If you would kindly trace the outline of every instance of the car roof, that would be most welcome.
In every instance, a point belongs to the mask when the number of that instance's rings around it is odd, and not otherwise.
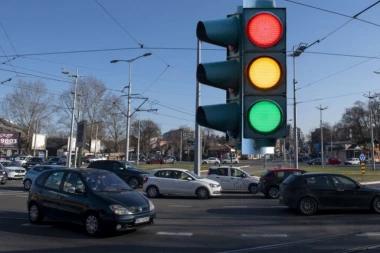
[[[170,170],[168,171],[172,170],[185,172],[186,171],[190,171],[186,169],[176,168],[158,168],[160,169],[155,169],[151,171],[154,172],[165,170]]]
[[[41,167],[45,167],[60,168],[68,168],[66,166],[60,165],[37,165],[36,166]]]
[[[274,172],[289,171],[295,170],[296,171],[304,171],[303,169],[295,168],[279,168],[281,169],[276,168],[274,169],[269,169],[268,171]]]
[[[228,166],[213,166],[208,169],[212,169],[225,168],[242,169],[240,167]]]
[[[70,168],[65,167],[54,170],[56,171],[74,171],[78,172],[82,174],[89,173],[107,173],[105,174],[113,173],[106,170],[99,169],[85,168]]]

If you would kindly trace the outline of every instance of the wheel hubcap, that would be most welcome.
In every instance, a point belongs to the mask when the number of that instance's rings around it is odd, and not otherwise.
[[[374,201],[374,202],[373,206],[376,212],[380,212],[380,199],[378,196]]]
[[[313,201],[309,199],[306,199],[301,202],[301,208],[303,212],[308,214],[313,212],[315,208],[315,205]]]
[[[153,196],[152,197],[156,196],[157,192],[157,190],[156,189],[152,187],[152,189],[151,187],[148,191],[149,196]]]
[[[91,215],[87,217],[86,224],[86,228],[88,232],[88,233],[93,234],[97,231],[98,225],[97,218],[95,216]]]
[[[250,191],[252,192],[256,192],[257,189],[256,186],[251,186]]]
[[[277,197],[278,193],[278,190],[276,188],[272,188],[270,191],[270,196],[274,198]]]
[[[29,214],[32,221],[36,221],[38,217],[39,213],[38,215],[38,207],[35,205],[33,205],[30,207]]]
[[[138,184],[137,180],[136,179],[132,179],[132,181],[131,179],[129,185],[133,188],[137,188]]]
[[[207,191],[205,189],[201,189],[200,191],[199,189],[199,196],[202,198],[206,198],[207,196]]]
[[[29,190],[31,186],[31,182],[28,180],[29,181],[25,181],[24,185],[25,189]]]

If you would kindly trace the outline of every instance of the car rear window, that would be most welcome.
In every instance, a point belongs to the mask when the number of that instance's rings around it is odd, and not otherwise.
[[[261,176],[264,177],[270,177],[271,175],[271,171],[267,171]]]

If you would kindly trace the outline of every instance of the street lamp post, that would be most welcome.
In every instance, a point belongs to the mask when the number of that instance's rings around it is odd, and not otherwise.
[[[320,110],[320,126],[321,142],[321,164],[323,168],[324,166],[324,161],[323,144],[323,134],[322,117],[322,111],[327,109],[329,107],[325,106],[327,107],[322,107],[322,105],[318,106],[320,107],[316,107],[316,109]]]
[[[377,94],[371,95],[371,92],[368,93],[370,94],[365,94],[363,95],[369,99],[369,103],[368,105],[370,113],[370,123],[371,139],[372,157],[372,162],[373,168],[372,168],[374,172],[376,169],[375,164],[374,147],[374,142],[373,129],[373,125],[372,112],[370,104],[371,100],[377,97],[378,96]],[[377,73],[376,71],[375,73]]]
[[[131,91],[131,63],[136,60],[140,58],[149,56],[152,54],[150,53],[146,53],[143,55],[139,56],[132,59],[126,60],[111,60],[110,63],[125,62],[129,63],[129,82],[128,86],[127,105],[128,103],[127,110],[127,121],[126,140],[126,149],[125,160],[128,161],[129,159],[129,148],[130,140],[129,136],[130,130],[130,117]]]
[[[67,163],[67,167],[70,167],[71,165],[71,159],[72,147],[72,143],[74,127],[75,109],[77,97],[77,81],[79,76],[78,69],[76,69],[76,75],[72,74],[66,70],[64,69],[62,69],[62,73],[66,75],[68,75],[68,77],[74,77],[75,79],[75,83],[74,94],[72,110],[71,126],[69,142],[69,149]]]
[[[142,111],[153,112],[151,111],[156,111],[159,109],[145,109],[147,110],[140,109],[135,110],[139,112],[138,129],[138,136],[137,153],[137,160],[136,162],[138,166],[139,164],[140,148],[140,137],[141,133],[139,132],[141,132],[140,121],[140,112]]]

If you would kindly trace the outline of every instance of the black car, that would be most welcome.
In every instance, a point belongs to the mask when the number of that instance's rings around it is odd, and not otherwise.
[[[49,160],[44,162],[43,164],[46,165],[61,165],[65,166],[66,164],[66,158],[62,157],[61,158],[59,157],[55,157],[50,159]]]
[[[332,173],[308,173],[301,175],[293,175],[289,177],[281,184],[279,202],[284,205],[296,210],[303,215],[313,215],[318,209],[330,209],[334,208],[343,209],[349,209],[353,208],[358,209],[372,209],[375,213],[380,213],[380,189],[372,188],[365,186],[346,176]]]
[[[31,223],[41,223],[45,217],[52,217],[79,224],[84,225],[87,233],[91,236],[106,232],[132,230],[145,226],[153,224],[155,220],[156,214],[153,203],[140,193],[130,188],[127,184],[114,174],[104,170],[86,169],[67,169],[62,169],[48,170],[41,173],[33,183],[29,195],[27,203],[29,212],[29,218]]]
[[[138,187],[143,185],[144,181],[144,178],[149,175],[149,172],[141,170],[140,170],[130,163],[126,161],[106,160],[98,160],[100,161],[95,161],[90,163],[87,168],[92,168],[106,170],[114,173],[117,175],[127,183],[134,189],[138,188]]]
[[[36,157],[31,157],[33,158],[29,158],[29,159],[23,166],[24,168],[28,170],[32,167],[36,165],[44,164],[45,160],[44,158]]]
[[[259,192],[263,193],[267,198],[269,198],[273,199],[278,198],[280,185],[288,176],[295,174],[301,174],[306,173],[306,171],[294,168],[284,168],[280,169],[276,169],[268,170],[260,177],[259,184],[258,189],[259,187]]]

